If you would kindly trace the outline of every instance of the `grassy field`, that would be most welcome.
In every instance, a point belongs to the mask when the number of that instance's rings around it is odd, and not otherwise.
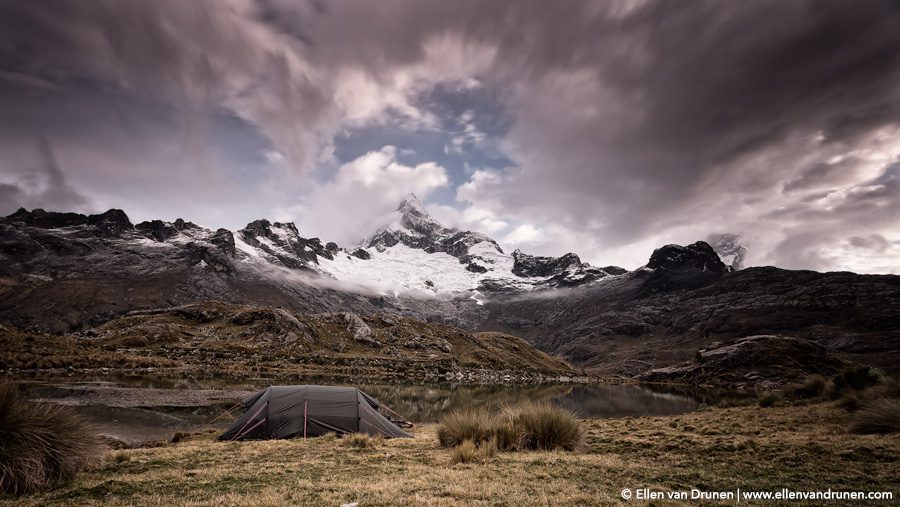
[[[846,413],[829,403],[804,406],[715,408],[681,416],[587,421],[587,452],[502,452],[483,463],[450,465],[450,451],[439,447],[434,425],[414,428],[415,439],[374,442],[369,447],[357,447],[335,438],[281,441],[218,443],[211,434],[160,447],[110,451],[99,464],[68,485],[37,495],[0,499],[0,505],[102,504],[107,505],[336,505],[352,502],[368,505],[621,505],[620,490],[648,487],[656,491],[698,489],[707,491],[734,490],[826,490],[893,491],[895,500],[858,504],[863,505],[895,505],[900,489],[900,436],[857,435],[847,432]],[[817,502],[766,502],[760,505],[813,505]],[[651,505],[655,503],[632,500],[628,504]],[[709,503],[694,500],[685,504],[698,505]]]

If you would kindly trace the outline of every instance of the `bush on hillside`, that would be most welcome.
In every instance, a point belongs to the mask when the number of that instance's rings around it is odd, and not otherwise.
[[[99,452],[100,443],[87,421],[67,407],[39,404],[21,400],[14,384],[3,378],[0,382],[0,491],[15,495],[37,491],[58,483],[69,481],[91,461]]]

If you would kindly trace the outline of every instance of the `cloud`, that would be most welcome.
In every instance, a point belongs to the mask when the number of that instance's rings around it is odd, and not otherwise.
[[[7,215],[21,207],[25,207],[29,209],[38,208],[47,208],[51,210],[80,211],[92,211],[93,208],[87,198],[69,185],[65,174],[61,168],[51,145],[45,138],[40,138],[36,150],[37,160],[34,166],[16,182],[10,183],[0,183],[0,215]]]
[[[297,208],[288,212],[300,217],[300,227],[305,234],[318,236],[328,241],[335,241],[344,246],[355,245],[378,228],[389,223],[393,212],[404,197],[411,192],[424,199],[436,189],[446,186],[449,182],[445,168],[431,162],[410,166],[397,162],[397,149],[392,146],[385,146],[379,150],[370,152],[340,167],[333,179],[316,187]]]
[[[142,179],[155,170],[154,197],[168,180],[174,195],[193,185],[191,210],[231,225],[240,213],[275,210],[325,237],[365,235],[371,216],[381,216],[408,189],[450,197],[438,212],[457,225],[495,233],[540,253],[558,255],[572,249],[591,262],[637,267],[659,243],[693,241],[724,230],[740,234],[753,243],[746,262],[823,269],[879,269],[898,264],[895,247],[865,250],[866,261],[852,238],[882,237],[893,246],[900,238],[891,167],[900,160],[900,12],[891,2],[826,0],[724,2],[720,0],[581,2],[384,1],[299,2],[288,0],[77,2],[0,2],[0,107],[10,112],[0,124],[4,148],[45,135],[65,158],[70,178],[97,203],[129,191],[123,179],[109,178],[125,160]],[[371,154],[343,165],[334,159],[335,138],[372,125],[402,132],[437,131],[446,134],[433,158],[445,164],[402,165],[378,143]],[[466,174],[445,162],[488,148],[501,154],[505,162]],[[460,109],[439,107],[440,89],[491,98]],[[133,204],[150,216],[187,199],[137,196]],[[1,167],[10,200],[23,196],[6,161]],[[173,163],[172,145],[192,154],[192,163]],[[59,119],[35,104],[38,100],[58,106]],[[224,211],[223,201],[240,203]],[[428,179],[440,171],[445,181]]]

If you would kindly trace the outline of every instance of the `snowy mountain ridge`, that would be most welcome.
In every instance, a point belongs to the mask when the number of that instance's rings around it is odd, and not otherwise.
[[[576,254],[568,254],[560,258],[529,256],[518,250],[511,255],[504,252],[495,240],[481,233],[446,227],[434,220],[414,194],[409,194],[399,205],[388,224],[380,228],[363,242],[365,255],[338,254],[331,262],[322,262],[318,265],[322,271],[336,278],[362,284],[369,283],[437,294],[446,293],[471,292],[476,301],[487,293],[531,290],[545,288],[582,285],[612,275],[625,273],[621,268],[600,269],[581,262]]]
[[[318,238],[303,238],[295,224],[258,219],[234,233],[226,229],[213,230],[179,219],[173,222],[154,220],[133,225],[122,210],[112,210],[99,215],[20,210],[2,220],[3,248],[34,253],[36,263],[75,249],[88,255],[99,265],[116,263],[116,255],[103,253],[110,247],[146,259],[147,272],[159,270],[163,266],[184,266],[226,274],[246,272],[261,276],[277,277],[286,272],[300,272],[305,279],[337,280],[345,287],[357,287],[384,294],[412,293],[431,296],[470,297],[480,302],[491,294],[585,285],[607,277],[626,273],[624,269],[614,267],[598,268],[582,262],[577,255],[570,253],[558,258],[532,256],[518,250],[508,255],[492,238],[480,233],[445,227],[430,216],[416,196],[411,194],[400,203],[388,224],[381,227],[358,247],[342,248],[332,242],[324,243]]]

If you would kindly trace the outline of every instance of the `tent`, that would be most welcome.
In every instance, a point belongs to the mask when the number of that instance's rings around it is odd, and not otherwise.
[[[378,412],[379,404],[377,400],[354,387],[307,385],[294,386],[272,386],[258,392],[244,400],[241,404],[246,411],[218,438],[220,440],[267,439],[280,439],[297,437],[318,436],[331,432],[341,435],[356,432],[389,437],[412,437],[394,423]]]

